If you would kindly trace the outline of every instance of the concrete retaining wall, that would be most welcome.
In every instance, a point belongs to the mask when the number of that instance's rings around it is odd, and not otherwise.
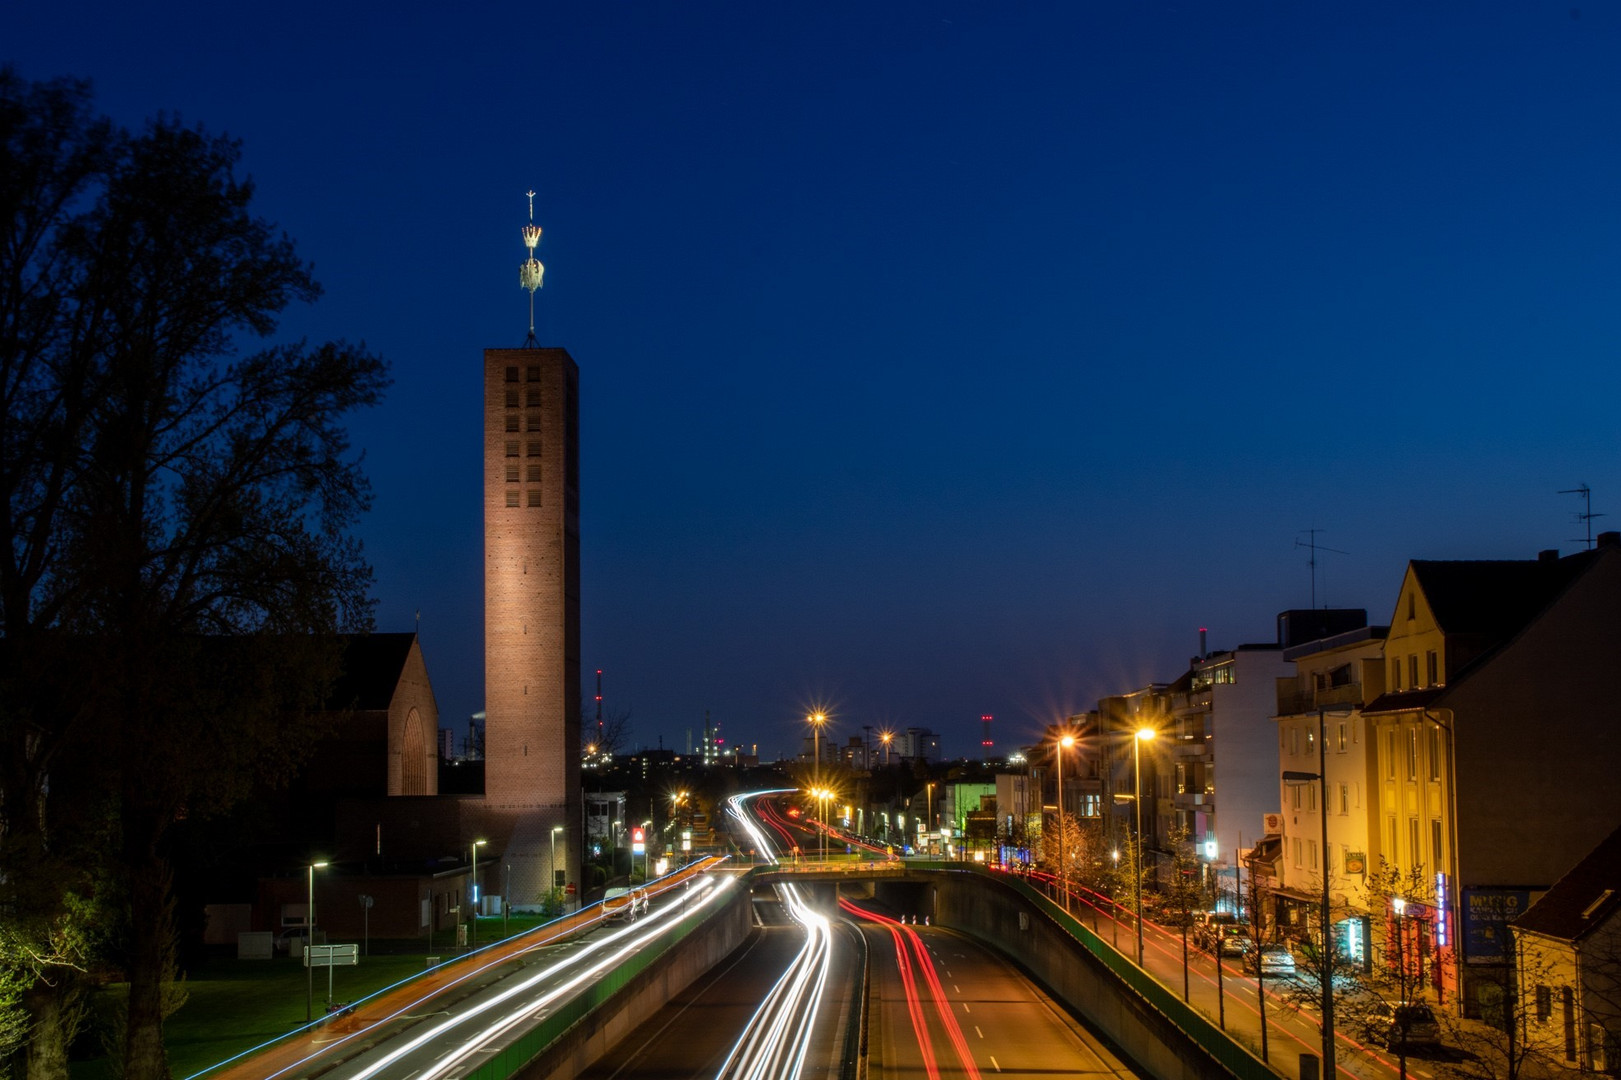
[[[721,908],[683,940],[670,948],[638,978],[551,1043],[542,1053],[515,1075],[521,1080],[566,1080],[579,1074],[691,984],[742,945],[752,928],[751,890],[746,881],[740,882]]]

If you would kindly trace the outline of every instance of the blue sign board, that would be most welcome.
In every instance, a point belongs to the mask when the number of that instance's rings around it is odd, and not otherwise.
[[[1509,925],[1530,906],[1531,891],[1527,889],[1485,888],[1464,889],[1462,916],[1466,963],[1475,964],[1498,964],[1507,962]]]

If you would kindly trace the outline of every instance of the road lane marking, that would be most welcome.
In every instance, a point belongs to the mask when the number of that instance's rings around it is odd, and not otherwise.
[[[990,1056],[989,1059],[994,1069],[999,1073],[1002,1071],[994,1056]]]
[[[967,1013],[970,1011],[969,1005],[966,1001],[962,1003],[965,1013]]]
[[[979,1026],[975,1025],[975,1030],[978,1037],[982,1039],[984,1038],[983,1033]]]
[[[953,983],[953,993],[961,994],[960,987]]]

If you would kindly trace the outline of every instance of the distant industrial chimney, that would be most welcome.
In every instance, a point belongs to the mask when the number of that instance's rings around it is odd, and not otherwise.
[[[1207,655],[1207,628],[1201,627],[1198,632],[1199,634],[1199,644],[1198,655],[1201,660]]]

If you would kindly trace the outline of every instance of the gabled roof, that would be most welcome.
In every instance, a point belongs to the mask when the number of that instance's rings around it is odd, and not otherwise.
[[[344,647],[341,663],[341,672],[332,689],[328,706],[333,709],[384,710],[389,708],[399,684],[404,667],[416,638],[414,633],[373,633],[361,635],[346,635],[342,637]]]
[[[1361,711],[1364,716],[1393,713],[1425,708],[1444,692],[1445,687],[1431,687],[1413,691],[1391,692],[1381,694],[1365,705]]]
[[[1514,923],[1515,928],[1570,942],[1574,942],[1601,925],[1621,907],[1621,826],[1603,841],[1522,914]]]
[[[1469,635],[1478,637],[1487,648],[1506,640],[1527,624],[1592,563],[1594,552],[1584,551],[1560,559],[1497,561],[1414,561],[1410,564],[1440,630],[1447,635]]]

